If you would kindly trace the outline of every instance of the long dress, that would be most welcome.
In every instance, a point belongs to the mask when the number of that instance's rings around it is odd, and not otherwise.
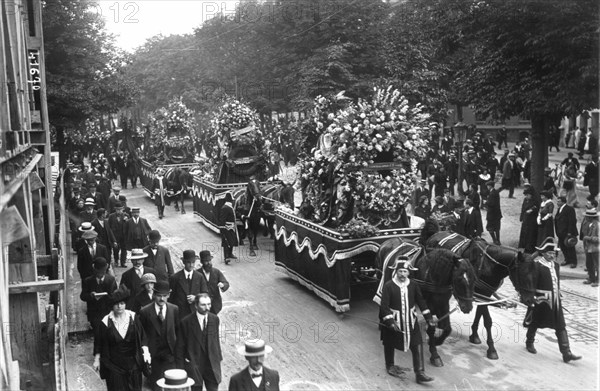
[[[577,171],[574,166],[569,166],[566,170],[564,174],[563,185],[563,190],[561,190],[561,195],[566,197],[567,205],[571,206],[575,208],[579,207],[579,203],[578,198],[576,191],[576,183]]]
[[[538,202],[533,198],[526,198],[523,202],[520,215],[521,227],[518,246],[520,248],[524,248],[525,253],[533,253],[535,250],[535,246],[537,243],[538,226],[537,222],[538,210]]]
[[[554,222],[553,215],[554,205],[551,200],[546,200],[541,203],[539,212],[537,220],[538,224],[538,228],[537,245],[541,244],[547,237],[555,238]]]
[[[106,381],[108,391],[141,391],[142,387],[141,356],[141,347],[144,336],[143,331],[134,321],[135,314],[131,311],[127,311],[129,318],[128,327],[124,338],[122,337],[113,321],[112,312],[103,319],[95,337],[94,346],[94,354],[100,353],[100,377]]]

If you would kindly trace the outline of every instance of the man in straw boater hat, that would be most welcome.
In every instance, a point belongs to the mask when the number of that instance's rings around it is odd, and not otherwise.
[[[84,210],[79,213],[79,217],[80,221],[85,222],[90,222],[90,223],[97,217],[95,209],[96,207],[96,203],[94,199],[90,197],[89,197],[85,199],[84,204]]]
[[[176,339],[176,332],[179,321],[179,310],[177,306],[167,302],[170,292],[169,284],[166,281],[158,280],[154,286],[153,299],[151,303],[143,307],[139,312],[139,320],[146,334],[148,342],[148,346],[152,359],[152,367],[151,376],[147,378],[149,382],[155,390],[159,389],[156,385],[156,381],[162,377],[164,371],[176,368],[175,359]]]
[[[127,309],[130,310],[133,308],[133,300],[142,289],[141,283],[143,275],[147,273],[151,273],[155,275],[155,270],[149,267],[144,267],[144,260],[148,255],[141,249],[132,249],[131,256],[131,260],[133,267],[123,273],[120,282],[120,286],[126,286],[130,292],[130,298],[127,304]]]
[[[96,243],[96,241],[98,234],[92,229],[88,229],[83,232],[81,238],[84,242],[78,252],[77,259],[77,268],[82,281],[86,278],[94,274],[93,265],[93,261],[99,257],[109,260],[110,256],[106,247],[100,244]]]
[[[547,237],[540,245],[535,247],[537,251],[532,256],[535,263],[535,269],[533,277],[535,293],[535,303],[528,307],[523,325],[528,329],[526,335],[526,350],[533,354],[538,353],[534,345],[537,328],[549,328],[554,329],[558,342],[559,348],[565,363],[581,359],[581,356],[574,355],[571,351],[561,302],[557,262],[556,257],[556,246],[552,237]]]
[[[246,341],[244,346],[239,346],[237,350],[240,355],[244,356],[248,362],[248,366],[231,377],[229,385],[229,391],[262,390],[279,391],[279,373],[275,370],[270,369],[264,366],[263,363],[266,355],[270,354],[272,350],[271,346],[266,345],[264,340],[259,339],[257,340]]]
[[[82,291],[79,298],[87,303],[87,317],[93,329],[97,327],[97,322],[110,312],[110,305],[108,301],[108,295],[112,294],[118,288],[114,277],[106,273],[108,266],[108,262],[105,258],[99,257],[94,260],[93,269],[95,273],[83,280],[82,287]]]
[[[395,349],[406,351],[410,348],[413,360],[413,367],[418,384],[433,381],[433,379],[425,374],[424,367],[424,358],[421,333],[415,311],[415,304],[419,307],[429,326],[434,326],[435,323],[417,284],[411,282],[409,278],[409,269],[414,269],[406,256],[399,256],[393,265],[388,267],[394,271],[392,279],[383,285],[379,315],[380,321],[381,339],[383,343],[386,369],[390,375],[403,378],[404,373],[402,369],[394,364]]]
[[[188,376],[186,371],[181,369],[171,369],[164,372],[164,377],[160,379],[156,382],[158,389],[162,390],[173,389],[171,390],[186,391],[191,390],[191,388],[195,383],[193,379]]]
[[[598,203],[593,197],[586,202],[586,211],[581,225],[580,238],[583,242],[586,259],[586,266],[588,274],[588,279],[584,281],[584,284],[589,284],[593,287],[598,287],[598,276],[599,272],[598,268],[599,262],[599,219],[597,209]]]

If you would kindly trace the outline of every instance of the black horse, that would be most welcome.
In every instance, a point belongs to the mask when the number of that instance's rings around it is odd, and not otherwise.
[[[474,270],[470,262],[457,256],[449,250],[439,249],[424,254],[421,247],[414,241],[395,238],[383,243],[376,256],[377,267],[382,273],[382,278],[374,300],[379,304],[384,283],[392,279],[392,272],[388,265],[392,265],[399,255],[407,255],[417,270],[411,273],[411,281],[418,283],[429,308],[433,315],[437,316],[439,320],[437,327],[443,331],[439,337],[435,335],[436,327],[427,327],[429,349],[431,355],[430,362],[435,366],[443,366],[443,362],[437,351],[437,346],[441,345],[450,334],[452,330],[449,316],[451,312],[449,302],[452,295],[456,298],[462,311],[468,313],[472,310],[474,286],[476,278]]]
[[[279,199],[279,194],[283,187],[281,183],[273,183],[263,186],[260,196],[250,201],[248,199],[249,195],[247,191],[240,191],[236,193],[236,214],[242,221],[242,227],[240,235],[241,239],[247,237],[250,243],[251,256],[253,251],[258,249],[257,242],[257,238],[261,232],[266,236],[270,235],[274,239],[275,204]]]
[[[192,187],[193,183],[193,177],[187,168],[182,168],[178,167],[176,168],[169,168],[165,174],[165,176],[169,182],[172,193],[172,199],[174,202],[174,207],[176,211],[179,211],[179,202],[181,205],[181,213],[185,215],[184,200],[189,191]]]
[[[458,256],[468,259],[474,267],[477,277],[475,285],[475,296],[491,302],[498,297],[495,293],[501,286],[504,279],[508,276],[516,290],[520,294],[522,302],[527,305],[533,304],[534,292],[534,284],[533,279],[535,264],[530,255],[513,248],[488,243],[482,239],[475,239],[471,240],[465,237],[449,231],[442,231],[434,234],[429,237],[422,237],[427,248],[444,248],[452,251]],[[487,334],[487,358],[492,359],[499,359],[495,348],[491,330],[492,322],[488,306],[484,302],[477,306],[469,342],[476,344],[482,344],[478,334],[479,321],[482,317]]]

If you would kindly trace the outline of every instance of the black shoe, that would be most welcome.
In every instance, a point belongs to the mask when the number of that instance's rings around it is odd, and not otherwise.
[[[416,380],[418,384],[420,384],[430,382],[434,380],[433,378],[428,376],[423,372],[417,372],[416,375]]]
[[[578,266],[575,264],[571,264],[570,268],[573,269],[574,269]]]
[[[235,260],[238,259],[236,256],[232,255],[229,257],[231,260]]]
[[[527,351],[533,354],[537,354],[537,351],[533,343],[526,343],[526,347]]]
[[[573,354],[573,353],[569,351],[568,353],[564,354],[563,355],[563,360],[566,364],[567,363],[571,361],[575,361],[578,360],[582,358],[582,356],[577,356]]]

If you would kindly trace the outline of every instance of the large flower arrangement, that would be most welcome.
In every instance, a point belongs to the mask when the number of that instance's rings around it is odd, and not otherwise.
[[[307,156],[301,163],[301,172],[305,183],[323,183],[320,188],[309,187],[306,200],[314,207],[316,220],[331,226],[343,223],[332,209],[353,203],[354,215],[374,225],[389,225],[398,221],[414,187],[417,161],[425,157],[428,150],[428,142],[432,125],[429,121],[429,116],[420,105],[411,106],[399,91],[390,87],[386,89],[375,88],[372,100],[359,99],[357,103],[351,103],[334,113],[330,112],[325,116],[323,111],[331,105],[325,97],[316,98],[315,111],[318,115],[315,119],[317,129],[323,128],[318,145],[312,156]],[[330,194],[336,201],[319,196],[318,191]],[[373,168],[374,163],[387,163],[387,167]],[[329,187],[336,186],[335,193]]]
[[[213,144],[216,143],[221,155],[227,155],[231,147],[242,145],[252,145],[258,147],[262,147],[262,134],[258,126],[258,116],[255,110],[231,97],[227,97],[225,101],[214,115],[211,121],[211,125]]]

